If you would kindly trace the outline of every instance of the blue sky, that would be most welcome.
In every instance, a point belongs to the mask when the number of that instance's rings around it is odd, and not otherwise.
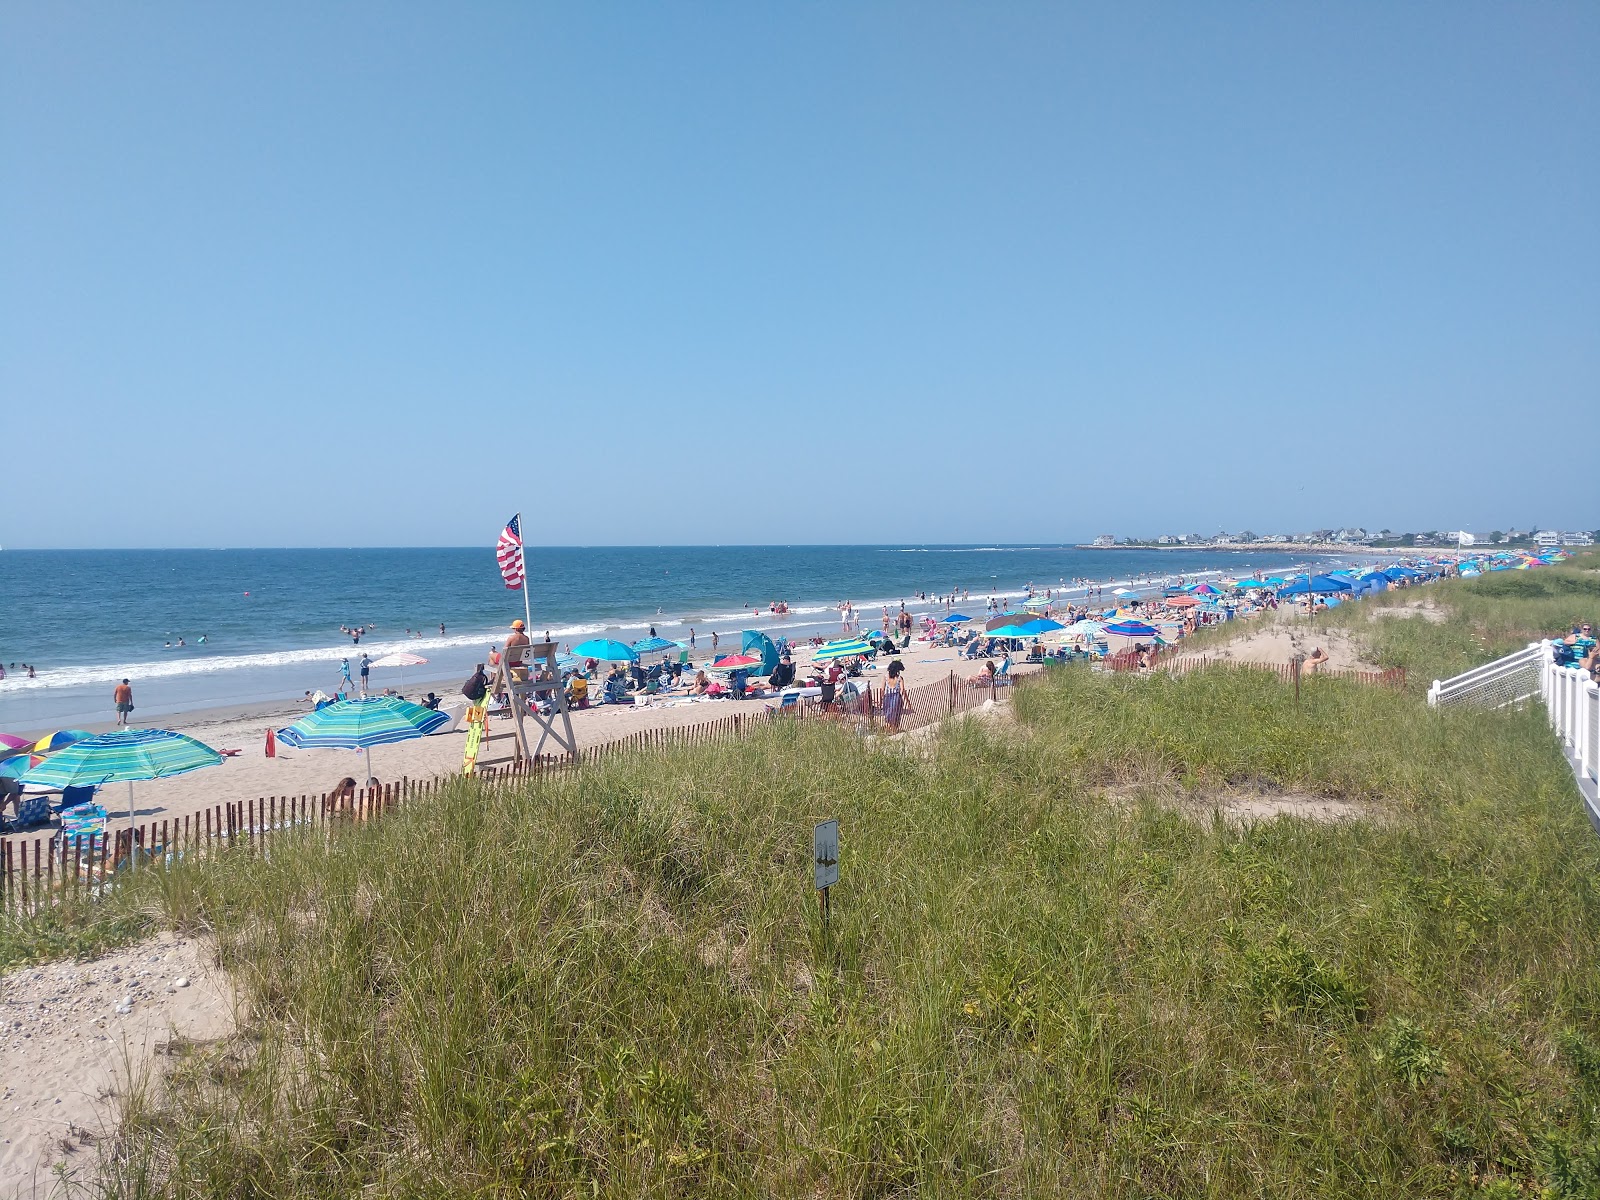
[[[0,430],[5,435],[0,544],[10,546],[487,544],[512,510],[540,544],[1065,540],[1094,534],[1358,524],[1402,528],[1600,525],[1592,447],[1600,394],[1600,4],[852,4],[17,4],[0,8]]]

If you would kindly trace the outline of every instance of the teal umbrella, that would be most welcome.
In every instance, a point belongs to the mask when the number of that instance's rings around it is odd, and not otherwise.
[[[861,638],[853,638],[831,642],[823,646],[814,657],[814,661],[822,661],[868,654],[873,648]]]
[[[49,787],[97,786],[111,782],[128,782],[130,830],[134,819],[133,782],[181,775],[205,767],[220,765],[222,756],[198,740],[173,731],[154,729],[126,729],[83,738],[57,751],[21,776],[19,782]]]
[[[591,639],[574,647],[572,653],[579,658],[592,658],[604,661],[631,662],[638,660],[638,653],[631,646],[613,639]]]

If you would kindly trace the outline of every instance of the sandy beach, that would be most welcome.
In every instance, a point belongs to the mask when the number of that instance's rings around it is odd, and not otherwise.
[[[199,711],[161,724],[194,737],[219,751],[240,750],[217,767],[134,785],[135,820],[140,823],[180,818],[217,804],[266,796],[317,795],[329,791],[340,778],[365,776],[363,755],[356,751],[290,749],[279,744],[273,758],[265,755],[266,731],[289,724],[308,711],[304,704],[270,703]],[[758,714],[777,703],[775,699],[732,700],[679,697],[654,698],[646,706],[604,705],[571,713],[574,735],[580,749],[616,741],[641,731],[674,728],[708,722],[736,713]],[[460,772],[466,731],[462,728],[372,750],[372,774],[382,782],[428,779]],[[899,656],[906,666],[909,686],[914,688],[955,674],[963,680],[982,670],[983,661],[959,659],[953,650],[915,641]],[[431,690],[444,697],[446,707],[464,708],[459,679],[428,681],[406,689],[407,698],[416,699]],[[111,828],[127,826],[127,785],[105,787],[98,798],[112,816]],[[881,657],[864,675],[876,691],[886,677],[887,660]],[[811,647],[795,649],[797,670],[811,662]],[[497,742],[485,750],[484,759],[506,753],[510,742]],[[510,731],[511,721],[504,718],[490,721],[490,734]],[[113,727],[107,722],[84,726],[95,733]]]

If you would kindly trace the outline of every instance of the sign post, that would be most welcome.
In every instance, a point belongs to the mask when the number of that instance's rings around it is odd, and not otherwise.
[[[813,858],[815,886],[818,892],[821,916],[825,927],[830,919],[829,889],[839,881],[838,860],[838,821],[834,819],[815,824],[813,836]]]

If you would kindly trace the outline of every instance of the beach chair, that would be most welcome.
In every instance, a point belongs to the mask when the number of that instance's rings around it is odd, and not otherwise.
[[[43,795],[30,796],[24,795],[19,799],[17,816],[9,823],[8,828],[12,831],[20,831],[47,825],[52,817],[48,797]]]
[[[1002,661],[996,672],[994,682],[995,686],[1004,686],[1015,682],[1010,675],[1012,661],[1008,655]]]

